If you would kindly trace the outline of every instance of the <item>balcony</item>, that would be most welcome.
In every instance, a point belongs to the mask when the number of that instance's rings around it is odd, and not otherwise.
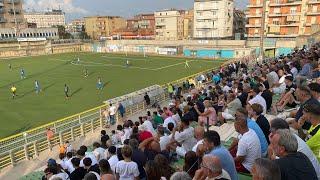
[[[309,0],[308,3],[309,4],[319,4],[320,2],[319,0]]]
[[[15,10],[12,9],[8,10],[9,15],[10,14],[15,14],[13,13],[17,14],[21,14],[21,11],[16,9]]]
[[[302,1],[300,0],[301,1],[289,0],[285,1],[275,0],[277,1],[270,2],[269,6],[271,7],[278,6],[292,6],[301,5],[302,3]]]
[[[245,27],[249,28],[254,27],[261,27],[261,24],[246,24]]]
[[[247,5],[248,8],[252,8],[263,7],[263,4],[261,3],[259,4],[251,4]]]
[[[320,15],[320,10],[315,11],[311,10],[312,11],[306,12],[306,15]]]
[[[245,16],[248,18],[253,18],[258,17],[262,17],[262,14],[249,14]]]
[[[14,3],[15,4],[21,3],[21,0],[8,0],[9,5],[10,4]]]
[[[295,12],[297,13],[271,13],[267,16],[271,17],[275,17],[288,16],[299,16],[302,14],[299,12]]]

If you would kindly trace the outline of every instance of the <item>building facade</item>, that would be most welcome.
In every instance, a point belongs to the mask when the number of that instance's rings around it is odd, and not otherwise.
[[[49,39],[59,39],[59,37],[58,28],[24,28],[19,30],[19,34],[17,36],[15,30],[12,28],[0,28],[0,40],[15,39],[21,38],[34,39],[44,38]]]
[[[23,11],[22,7],[23,1],[21,0],[0,0],[0,28],[15,28],[20,29],[18,28],[23,28],[27,27],[27,25],[24,19],[23,15]]]
[[[155,12],[155,32],[156,34],[155,39],[158,40],[179,40],[183,39],[184,35],[184,15],[185,11],[179,10],[165,10],[163,11],[159,11]]]
[[[193,25],[194,19],[194,11],[192,10],[188,10],[186,11],[185,12],[183,18],[183,28],[184,26],[183,31],[184,31],[183,35],[183,39],[191,39],[193,36],[193,29],[194,23]]]
[[[66,27],[66,31],[72,34],[73,33],[79,33],[83,31],[84,29],[85,23],[84,19],[74,19],[76,20],[71,20],[73,21],[69,23]]]
[[[238,39],[243,39],[245,35],[246,31],[246,25],[247,21],[246,20],[246,16],[244,12],[240,10],[234,9],[234,13],[233,26],[233,33],[235,37],[235,39],[240,40]]]
[[[26,12],[24,15],[24,17],[28,23],[35,23],[39,29],[40,28],[50,27],[57,26],[64,26],[66,25],[65,20],[65,13],[60,10],[52,10],[48,12]]]
[[[296,37],[300,35],[309,35],[319,30],[320,20],[320,0],[266,0],[265,5],[265,14],[264,25],[262,20],[263,16],[263,0],[251,0],[248,6],[248,24],[246,25],[247,31],[247,37],[252,38],[260,37],[262,26],[263,25],[265,29],[264,34],[267,37],[283,38],[290,37]]]
[[[193,37],[196,39],[209,39],[224,38],[228,38],[232,37],[233,33],[233,14],[234,4],[233,0],[194,0],[194,30]]]
[[[85,17],[85,30],[88,35],[93,39],[97,39],[96,40],[103,38],[106,38],[112,35],[113,31],[114,31],[117,29],[125,28],[126,26],[126,21],[124,18],[117,16],[94,16],[90,17]]]

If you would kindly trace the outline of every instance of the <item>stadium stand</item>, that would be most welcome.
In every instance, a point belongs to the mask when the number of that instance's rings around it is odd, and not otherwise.
[[[320,71],[319,67],[320,49],[320,43],[316,43],[308,48],[296,49],[290,54],[272,59],[249,63],[245,61],[231,62],[226,66],[208,73],[198,75],[193,83],[186,81],[168,88],[173,90],[166,107],[153,106],[154,113],[149,110],[137,119],[131,119],[129,115],[123,123],[100,132],[102,136],[93,144],[74,149],[67,144],[60,148],[60,160],[49,159],[44,171],[45,175],[38,172],[25,176],[25,178],[43,176],[43,179],[85,179],[91,176],[95,179],[117,179],[125,177],[129,179],[180,179],[178,178],[199,180],[210,179],[265,179],[271,172],[273,179],[298,179],[302,177],[309,179],[320,179],[320,173],[320,118]],[[105,117],[108,122],[108,108]],[[186,173],[173,173],[179,170]]]

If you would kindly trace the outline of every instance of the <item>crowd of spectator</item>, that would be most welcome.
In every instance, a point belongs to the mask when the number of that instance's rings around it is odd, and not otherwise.
[[[159,107],[153,112],[148,111],[145,116],[133,121],[124,119],[123,124],[119,124],[109,135],[102,129],[100,139],[92,145],[93,149],[83,146],[75,150],[68,144],[60,148],[59,162],[50,158],[43,179],[101,180],[131,180],[135,179],[150,180],[189,180],[238,179],[238,173],[244,173],[252,176],[254,180],[270,179],[277,180],[289,180],[302,179],[315,180],[320,179],[320,85],[320,67],[319,63],[320,55],[320,44],[313,44],[310,48],[296,49],[291,54],[258,62],[233,62],[217,70],[197,78],[194,82],[186,81],[180,88],[168,84],[168,92],[171,99],[168,107]],[[229,122],[234,124],[234,129],[240,135],[233,139],[230,146],[226,148],[217,131],[209,130],[209,126],[222,126]],[[112,107],[112,114],[106,114],[111,120],[111,124],[115,123],[116,108]],[[147,105],[150,105],[150,99],[146,94],[145,98]]]

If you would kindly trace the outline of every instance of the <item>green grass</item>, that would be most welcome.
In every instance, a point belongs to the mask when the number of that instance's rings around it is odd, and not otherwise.
[[[215,67],[221,64],[224,61],[193,60],[189,59],[190,69],[185,69],[185,59],[169,57],[149,57],[135,56],[131,55],[127,58],[123,55],[90,53],[70,53],[64,54],[33,57],[27,57],[12,59],[4,59],[0,60],[0,109],[1,116],[0,123],[0,136],[1,138],[21,132],[67,116],[69,116],[100,105],[107,99],[129,93],[155,84],[159,85],[191,75],[201,71]],[[65,82],[69,86],[72,96],[68,101],[64,96],[64,86]],[[16,85],[18,97],[12,101],[10,88],[12,84]],[[34,88],[34,80],[39,80],[42,91],[40,94],[36,94]],[[97,78],[100,77],[105,85],[104,89],[100,91],[96,89]],[[25,68],[27,79],[20,80],[20,68]],[[84,78],[84,65],[89,70],[89,77]],[[125,67],[125,61],[128,58],[132,66],[128,68]],[[10,62],[12,65],[12,71],[7,67]],[[80,57],[80,64],[76,62],[77,57]]]

